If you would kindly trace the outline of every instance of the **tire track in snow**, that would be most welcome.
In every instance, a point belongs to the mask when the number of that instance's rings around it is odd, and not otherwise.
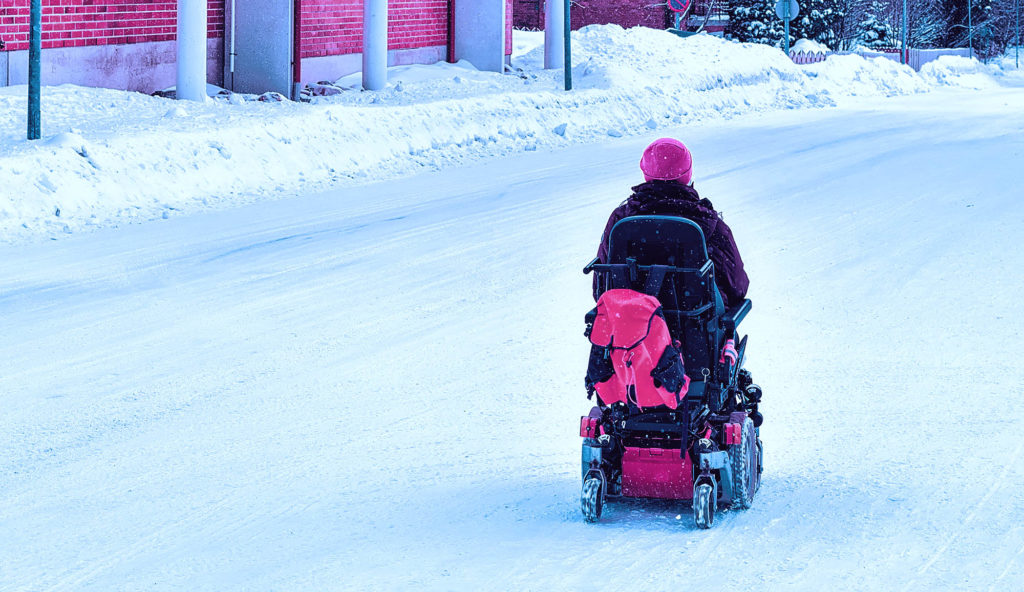
[[[999,585],[1000,582],[1006,577],[1017,561],[1024,553],[1024,545],[1022,545],[1015,555],[1008,561],[1004,569],[992,583],[988,590],[991,592],[998,590],[1006,590],[1007,588]]]
[[[1005,463],[1002,470],[996,478],[986,494],[971,510],[966,517],[960,524],[959,528],[947,538],[945,542],[917,571],[917,576],[906,584],[901,590],[905,592],[918,582],[928,571],[945,553],[953,543],[957,541],[972,524],[976,518],[980,509],[1004,486],[1007,475],[1024,451],[1024,440],[1022,440],[1007,463]]]

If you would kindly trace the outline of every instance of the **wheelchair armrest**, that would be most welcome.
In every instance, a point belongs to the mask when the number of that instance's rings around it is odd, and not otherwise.
[[[741,303],[728,309],[722,317],[722,326],[728,331],[735,331],[736,328],[749,312],[751,310],[752,304],[749,299],[744,299]]]
[[[591,273],[593,270],[595,265],[599,263],[599,259],[596,257],[592,260],[584,267],[583,272],[585,275]]]

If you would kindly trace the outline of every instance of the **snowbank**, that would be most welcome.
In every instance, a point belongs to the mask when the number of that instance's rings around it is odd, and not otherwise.
[[[983,64],[977,60],[956,56],[941,56],[935,60],[923,65],[920,72],[921,77],[935,85],[941,85],[954,86],[981,90],[999,86],[994,77],[1002,74],[998,67]]]
[[[480,71],[467,60],[461,60],[453,64],[442,62],[430,65],[419,64],[396,66],[388,69],[388,87],[393,88],[410,84],[421,84],[431,82],[460,79],[486,83],[493,77],[493,73]],[[337,87],[353,90],[362,90],[362,73],[358,72],[338,79],[335,83]]]
[[[980,90],[988,89],[1003,85],[1024,86],[1024,69],[1017,68],[1013,54],[1008,54],[992,60],[988,63],[982,63],[976,59],[954,56],[943,56],[921,67],[921,76],[934,85],[949,86]]]
[[[803,38],[796,41],[791,47],[790,52],[793,53],[803,53],[818,54],[816,53],[826,54],[831,52],[830,48],[824,44],[805,38]]]
[[[870,96],[895,96],[922,92],[926,92],[933,87],[929,83],[910,68],[885,57],[867,58],[856,55],[831,55],[825,61],[804,66],[804,72],[809,77],[808,85],[819,89],[824,94],[838,94],[849,97]]]
[[[533,31],[515,30],[513,36],[512,60],[515,60],[532,50],[543,45],[545,35],[544,31]]]
[[[587,27],[573,33],[573,93],[561,92],[562,72],[543,70],[542,34],[530,34],[518,42],[513,75],[479,72],[467,64],[392,68],[390,85],[381,92],[345,91],[333,96],[315,97],[312,104],[243,101],[231,96],[198,105],[121,91],[64,86],[44,88],[43,127],[47,141],[29,143],[24,140],[25,86],[0,89],[0,241],[54,235],[94,227],[161,218],[206,208],[219,208],[346,184],[359,184],[492,156],[643,133],[684,124],[772,110],[827,107],[852,97],[886,96],[927,91],[937,84],[955,84],[956,75],[923,77],[889,60],[835,55],[817,66],[799,67],[777,49],[763,45],[733,43],[705,34],[683,39],[665,31],[609,25]]]

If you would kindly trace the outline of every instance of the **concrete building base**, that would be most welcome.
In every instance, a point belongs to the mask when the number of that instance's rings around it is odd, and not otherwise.
[[[176,77],[176,41],[163,41],[132,44],[44,49],[42,53],[42,85],[74,84],[84,86],[110,88],[148,93],[174,86]],[[28,50],[0,53],[0,84],[9,85],[28,84]],[[210,84],[222,85],[223,39],[207,39],[207,79]]]

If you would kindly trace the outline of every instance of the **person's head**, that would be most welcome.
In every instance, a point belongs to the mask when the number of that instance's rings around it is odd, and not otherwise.
[[[640,166],[646,181],[662,180],[667,181],[675,181],[685,185],[690,183],[692,179],[692,158],[690,152],[682,142],[672,138],[661,138],[653,142],[645,149],[640,162]]]

